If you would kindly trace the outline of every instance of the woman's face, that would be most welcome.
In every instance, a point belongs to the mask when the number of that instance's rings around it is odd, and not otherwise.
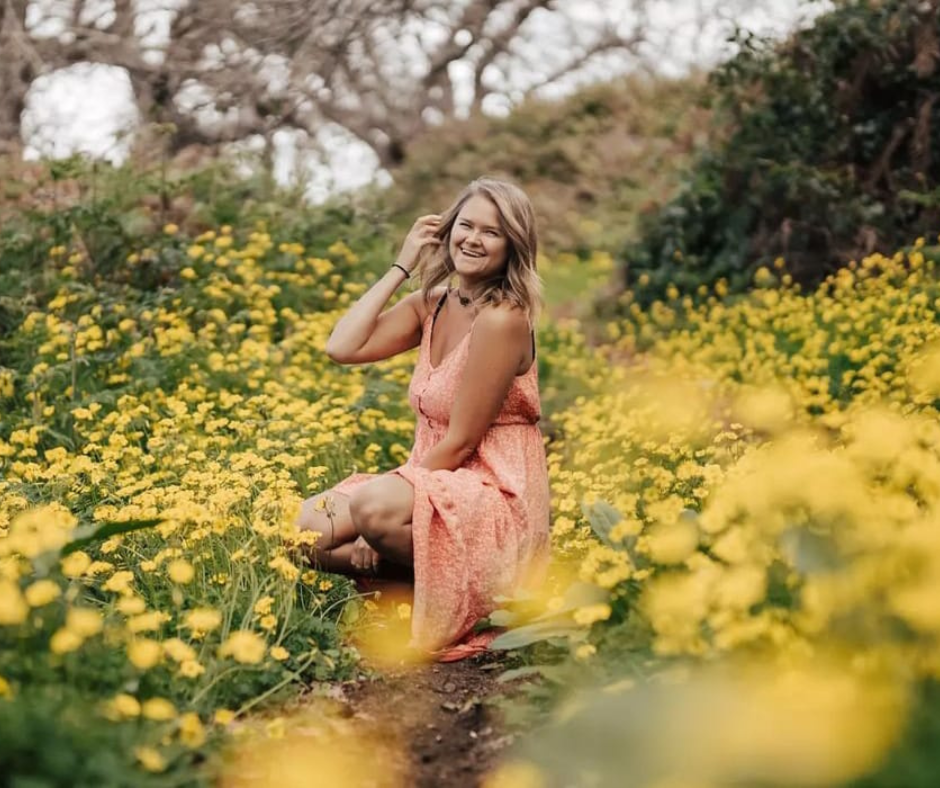
[[[482,195],[473,195],[460,209],[451,231],[449,246],[449,251],[457,273],[469,279],[478,280],[488,279],[505,268],[508,256],[509,242],[501,226],[498,209],[494,203]]]

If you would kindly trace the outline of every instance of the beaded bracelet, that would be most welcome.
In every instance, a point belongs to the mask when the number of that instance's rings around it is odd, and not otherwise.
[[[410,272],[405,268],[396,262],[392,264],[392,267],[396,267],[403,271],[406,277],[406,278],[410,278]]]

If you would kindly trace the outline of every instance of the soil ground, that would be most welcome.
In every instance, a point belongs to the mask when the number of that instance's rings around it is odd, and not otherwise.
[[[514,738],[513,734],[506,732],[500,711],[490,702],[506,688],[495,680],[504,668],[497,654],[484,654],[458,662],[434,664],[397,670],[384,669],[380,678],[347,684],[343,688],[348,715],[354,720],[383,729],[392,727],[399,745],[395,750],[400,761],[394,771],[406,775],[405,784],[419,788],[476,788]]]

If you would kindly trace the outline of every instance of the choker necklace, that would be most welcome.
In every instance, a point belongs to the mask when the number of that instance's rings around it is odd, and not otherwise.
[[[469,306],[472,300],[470,297],[462,295],[458,287],[455,291],[460,302],[461,306]]]

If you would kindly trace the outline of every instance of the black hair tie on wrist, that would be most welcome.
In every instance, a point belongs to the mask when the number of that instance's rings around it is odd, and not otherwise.
[[[405,274],[406,278],[410,278],[410,272],[405,268],[399,264],[398,263],[394,263],[393,262],[392,267],[396,267],[400,269]]]

